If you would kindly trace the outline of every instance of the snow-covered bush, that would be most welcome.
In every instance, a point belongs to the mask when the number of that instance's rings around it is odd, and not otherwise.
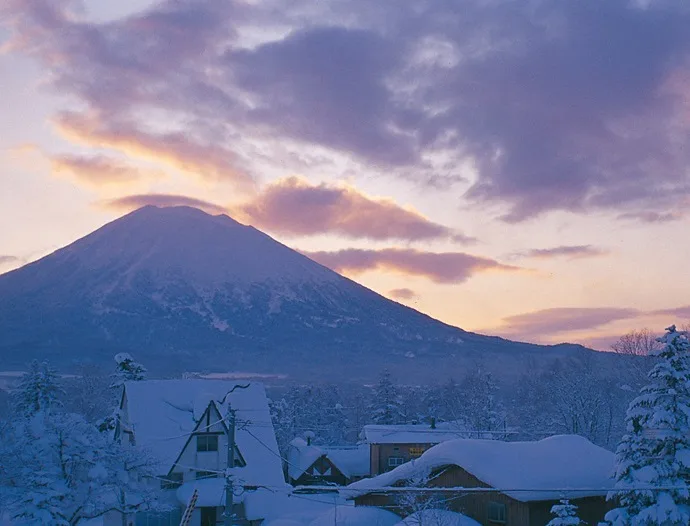
[[[584,523],[577,515],[577,506],[569,502],[566,498],[565,500],[561,500],[559,504],[552,506],[551,512],[554,517],[546,526],[579,526]]]

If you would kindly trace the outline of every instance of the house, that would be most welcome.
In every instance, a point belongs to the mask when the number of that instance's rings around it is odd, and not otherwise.
[[[284,479],[282,464],[269,411],[268,402],[263,385],[253,382],[240,386],[236,382],[195,379],[179,380],[154,380],[125,383],[116,430],[116,439],[142,446],[150,453],[159,476],[153,482],[159,485],[163,498],[173,509],[164,513],[138,513],[133,523],[137,526],[158,526],[179,525],[180,517],[194,490],[199,492],[191,526],[210,526],[222,522],[225,499],[225,483],[224,472],[227,468],[228,426],[228,407],[235,411],[236,424],[234,459],[234,475],[236,482],[233,511],[240,520],[235,522],[249,524],[244,507],[244,495],[252,488],[262,486],[270,488],[289,488]],[[118,518],[116,524],[121,525],[122,521]]]
[[[327,484],[346,485],[369,475],[369,447],[366,443],[358,446],[319,446],[301,438],[296,438],[289,445],[287,470],[289,482],[295,486],[302,485]]]
[[[613,486],[614,454],[581,437],[573,435],[562,435],[531,442],[509,442],[474,439],[456,439],[434,446],[417,459],[376,477],[355,482],[343,490],[359,506],[376,506],[395,511],[402,515],[409,513],[410,498],[421,506],[424,501],[443,500],[451,510],[464,514],[485,526],[542,526],[550,521],[550,507],[564,497],[579,507],[579,517],[588,524],[596,524],[603,519],[610,506],[606,501],[606,495]],[[393,487],[444,488],[428,492],[396,490]]]
[[[450,440],[470,437],[471,433],[455,422],[445,422],[437,425],[433,422],[429,425],[414,424],[398,425],[366,425],[363,429],[363,438],[370,448],[370,475],[375,476],[393,469],[411,460],[418,458],[426,451],[435,445]]]

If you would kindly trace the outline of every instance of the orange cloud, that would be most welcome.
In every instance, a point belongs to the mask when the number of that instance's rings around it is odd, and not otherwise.
[[[142,194],[138,195],[132,195],[101,202],[100,205],[106,208],[128,212],[149,205],[161,207],[184,206],[188,206],[198,208],[212,214],[224,214],[226,211],[222,206],[199,199],[180,195],[162,194]]]
[[[57,117],[55,124],[59,132],[67,139],[90,146],[114,149],[132,157],[162,163],[184,172],[208,179],[232,181],[245,188],[253,186],[254,182],[248,174],[238,168],[238,160],[232,152],[222,147],[193,141],[187,135],[180,133],[153,134],[131,125],[116,123],[105,125],[95,118],[72,112],[66,112]]]
[[[392,200],[370,197],[349,186],[337,186],[324,184],[314,185],[301,178],[289,177],[277,181],[269,185],[252,201],[238,207],[236,212],[243,220],[260,228],[287,235],[310,235],[328,233],[354,238],[363,238],[379,240],[390,239],[402,239],[411,241],[449,238],[461,242],[471,242],[472,238],[430,220],[415,210],[402,207]]]
[[[518,267],[506,265],[491,259],[458,252],[437,253],[420,251],[415,249],[388,248],[379,250],[353,249],[347,249],[331,252],[303,252],[306,256],[340,273],[358,274],[372,270],[392,271],[401,274],[425,277],[436,283],[462,283],[477,273],[493,270],[506,271],[518,271],[523,270]]]
[[[83,156],[62,155],[50,157],[51,166],[54,173],[61,174],[66,174],[72,177],[78,182],[90,186],[98,186],[117,184],[123,184],[141,180],[148,176],[161,177],[160,173],[145,172],[105,156]]]

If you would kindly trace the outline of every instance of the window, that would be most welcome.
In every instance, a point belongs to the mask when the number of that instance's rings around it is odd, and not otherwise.
[[[216,473],[209,471],[196,471],[196,478],[197,480],[201,479],[212,478],[216,477]]]
[[[183,481],[183,473],[170,473],[164,478],[166,479],[161,481],[161,489],[174,489],[178,488],[182,485]]]
[[[401,465],[405,463],[405,459],[402,457],[396,456],[392,456],[388,458],[388,466],[391,467],[396,467]]]
[[[218,435],[212,434],[198,434],[197,437],[197,452],[203,452],[218,451]]]
[[[502,523],[506,523],[506,505],[502,503],[493,502],[489,502],[488,507],[488,520],[491,522]]]
[[[422,455],[426,449],[425,447],[421,446],[414,446],[409,448],[409,452],[410,456],[414,458],[418,457]]]

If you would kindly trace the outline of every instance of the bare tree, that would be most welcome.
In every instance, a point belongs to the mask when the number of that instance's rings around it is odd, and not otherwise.
[[[637,390],[646,383],[647,375],[653,364],[653,352],[661,349],[661,345],[657,340],[657,336],[648,328],[631,331],[621,336],[611,347],[614,352],[623,356],[629,372],[633,390]]]
[[[657,335],[647,328],[637,330],[633,330],[621,336],[618,341],[611,345],[612,350],[619,354],[634,356],[641,356],[645,357],[650,355],[653,351],[661,349],[661,345],[657,340]]]

